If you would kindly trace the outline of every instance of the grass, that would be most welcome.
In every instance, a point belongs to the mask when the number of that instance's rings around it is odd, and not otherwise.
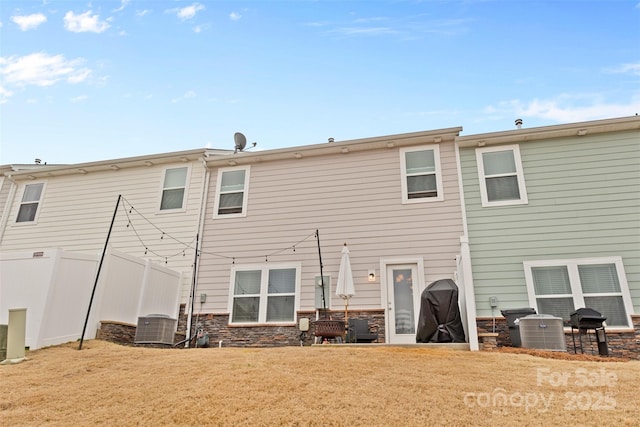
[[[192,349],[156,349],[122,346],[102,341],[85,341],[81,352],[76,342],[27,353],[28,360],[20,364],[0,366],[0,426],[40,425],[203,426],[429,426],[599,425],[636,426],[640,417],[640,408],[637,401],[640,361],[598,361],[566,358],[556,359],[509,352],[464,352],[439,349],[381,347],[297,347],[253,349],[228,348]]]

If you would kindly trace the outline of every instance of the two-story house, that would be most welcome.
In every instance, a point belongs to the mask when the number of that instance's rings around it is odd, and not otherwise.
[[[100,255],[107,249],[122,254],[112,267],[112,283],[124,283],[132,277],[118,279],[117,275],[132,275],[123,265],[134,258],[180,273],[178,297],[187,300],[193,279],[196,240],[202,226],[204,198],[209,179],[205,161],[210,156],[231,152],[224,150],[197,149],[193,150],[68,165],[5,166],[0,181],[0,200],[3,208],[0,223],[0,261],[2,265],[2,284],[0,288],[0,323],[6,322],[7,312],[14,305],[28,308],[27,344],[33,347],[49,341],[37,337],[47,335],[43,325],[47,320],[42,313],[62,297],[50,318],[63,319],[71,313],[77,327],[72,328],[63,336],[75,339],[81,329]],[[136,323],[137,313],[154,304],[138,301],[141,297],[137,288],[111,289],[108,319],[96,319]],[[60,273],[74,280],[83,280],[72,289],[53,290],[52,286],[66,286],[47,276]],[[44,268],[46,259],[59,257],[57,250],[65,250],[64,263],[50,270]],[[82,267],[72,264],[71,254],[83,254]],[[172,315],[177,318],[179,300],[175,302]],[[88,336],[95,336],[96,326],[91,324]],[[152,270],[140,269],[140,275],[152,275]],[[152,276],[139,280],[155,281]],[[98,289],[97,296],[105,292]],[[76,298],[82,292],[83,298]]]
[[[415,343],[421,293],[431,282],[441,279],[455,279],[461,263],[462,211],[454,140],[462,128],[437,130],[304,146],[211,157],[206,162],[211,172],[204,218],[204,227],[197,281],[196,317],[214,339],[223,341],[223,345],[290,345],[298,343],[297,320],[306,317],[313,321],[326,315],[324,306],[333,319],[342,319],[346,316],[365,318],[381,327],[381,340],[390,343]],[[349,301],[346,315],[343,300],[335,295],[342,247],[348,245],[356,293]],[[475,335],[475,320],[467,319],[464,286],[459,286],[463,320],[472,322],[471,334]],[[320,276],[321,270],[326,282],[323,302]]]
[[[465,136],[456,139],[460,154],[465,209],[472,264],[472,276],[479,327],[490,332],[497,316],[501,334],[499,342],[509,342],[500,310],[529,307],[537,312],[560,317],[569,323],[571,312],[584,307],[595,309],[605,317],[610,346],[616,351],[640,350],[637,344],[640,326],[640,116],[629,117]]]

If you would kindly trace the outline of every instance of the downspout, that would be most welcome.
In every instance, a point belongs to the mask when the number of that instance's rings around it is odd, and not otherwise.
[[[470,350],[475,351],[479,350],[478,336],[476,319],[477,315],[475,299],[475,293],[472,272],[467,220],[461,163],[458,140],[455,138],[454,143],[460,200],[460,205],[462,218],[463,234],[460,238],[461,264],[462,265],[466,315],[467,319],[467,330]]]
[[[14,199],[17,187],[17,184],[10,173],[9,175],[5,175],[6,179],[11,182],[11,187],[3,210],[2,217],[0,220],[0,246],[4,236],[7,223],[9,218],[10,212],[14,203]]]
[[[201,163],[205,171],[204,180],[201,193],[201,205],[198,222],[197,236],[203,236],[204,221],[206,214],[206,204],[210,178],[210,171],[207,165],[205,158],[200,158]],[[186,334],[189,340],[191,337],[191,330],[193,315],[194,297],[195,299],[197,284],[197,277],[199,270],[200,264],[197,260],[198,243],[196,243],[196,254],[194,257],[194,265],[191,291],[189,295],[187,307],[188,311],[187,319]],[[191,341],[187,340],[186,346],[188,347]],[[203,156],[207,157],[206,152]]]

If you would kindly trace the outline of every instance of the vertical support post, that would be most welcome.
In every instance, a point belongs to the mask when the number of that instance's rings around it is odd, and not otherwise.
[[[193,268],[192,279],[192,283],[190,295],[190,304],[188,308],[186,346],[190,347],[192,336],[192,321],[194,309],[194,304],[196,289],[197,262],[198,258],[199,234],[196,234],[196,240],[195,251]]]
[[[91,295],[83,328],[81,336],[78,350],[81,350],[83,343],[86,330],[90,315],[92,305],[95,294],[96,289],[99,279],[101,271],[111,234],[112,230],[116,217],[122,195],[118,195],[117,202],[114,211],[109,229],[107,235],[101,258],[99,264],[93,288]]]
[[[322,295],[323,309],[326,319],[327,315],[326,301],[325,292],[324,278],[323,271],[323,264],[322,260],[319,233],[318,229],[317,228],[315,234],[317,241],[318,253],[319,257],[320,275],[321,282],[322,286]]]

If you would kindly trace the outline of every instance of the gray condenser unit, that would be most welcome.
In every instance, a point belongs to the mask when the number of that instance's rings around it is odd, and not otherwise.
[[[177,320],[165,315],[147,315],[149,316],[139,317],[134,340],[135,343],[145,343],[149,344],[153,343],[174,345],[174,338],[177,327]]]
[[[543,314],[534,314],[519,318],[519,328],[522,346],[524,348],[558,351],[566,351],[566,344],[564,330],[563,319],[555,316]]]

